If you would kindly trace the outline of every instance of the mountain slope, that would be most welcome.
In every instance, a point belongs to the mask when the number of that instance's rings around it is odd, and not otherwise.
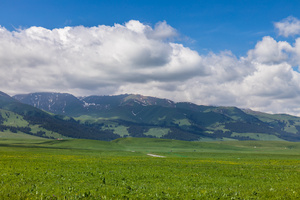
[[[79,100],[79,99],[72,95],[64,93],[31,93],[33,94],[23,95],[18,95],[14,96],[14,98],[25,104],[31,105],[35,107],[52,113],[64,115],[65,114],[71,115],[75,113],[79,113],[83,111],[83,102]]]
[[[13,133],[17,133],[19,132],[23,133],[37,136],[42,137],[53,138],[62,137],[77,138],[94,139],[111,140],[119,137],[113,133],[108,130],[104,131],[90,127],[87,127],[79,123],[72,118],[55,115],[51,115],[41,110],[30,105],[24,104],[9,96],[1,92],[0,99],[0,131],[2,132],[9,131]]]
[[[235,107],[226,107],[206,106],[185,102],[176,103],[170,100],[144,96],[140,95],[132,95],[128,94],[112,96],[93,96],[77,98],[70,94],[50,93],[34,93],[32,94],[14,96],[20,101],[56,114],[63,114],[81,121],[85,126],[102,131],[110,131],[122,137],[130,136],[135,137],[154,137],[185,140],[222,140],[226,139],[245,140],[277,140],[300,141],[300,118],[286,115],[273,115],[246,110],[242,110]]]

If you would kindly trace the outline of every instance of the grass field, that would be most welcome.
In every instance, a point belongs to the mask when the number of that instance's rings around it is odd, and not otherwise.
[[[25,140],[9,139],[0,139],[0,199],[300,199],[300,143],[255,141],[201,142],[186,142],[182,141],[142,138],[124,138],[109,142],[86,140],[47,140],[29,139]],[[153,157],[146,155],[150,153],[166,157]]]

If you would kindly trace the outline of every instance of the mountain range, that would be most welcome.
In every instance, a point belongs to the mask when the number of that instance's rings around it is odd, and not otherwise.
[[[49,93],[45,92],[41,93],[20,94],[12,97],[0,91],[0,133],[6,136],[9,134],[29,135],[33,137],[64,138],[82,138],[104,140],[112,140],[121,137],[151,137],[192,141],[238,140],[275,140],[300,141],[300,117],[283,114],[270,114],[234,107],[210,106],[198,105],[187,102],[179,102],[177,103],[167,99],[130,94],[126,94],[111,96],[98,96],[76,97],[74,95],[65,93]]]

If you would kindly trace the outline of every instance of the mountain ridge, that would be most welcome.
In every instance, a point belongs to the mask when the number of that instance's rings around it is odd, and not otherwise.
[[[277,140],[300,141],[300,118],[295,116],[274,115],[235,107],[197,105],[189,102],[174,102],[168,99],[159,98],[134,94],[127,94],[107,96],[99,96],[95,95],[84,97],[75,97],[74,95],[66,93],[33,93],[13,96],[17,100],[54,114],[63,115],[73,118],[85,126],[103,131],[109,131],[121,137],[151,137],[186,140]]]

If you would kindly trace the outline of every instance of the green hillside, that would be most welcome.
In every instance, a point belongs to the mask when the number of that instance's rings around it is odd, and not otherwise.
[[[129,105],[124,106],[120,106],[106,110],[98,111],[97,114],[80,116],[76,118],[78,120],[93,127],[97,127],[101,130],[110,130],[121,137],[127,136],[138,137],[152,137],[193,141],[198,140],[261,140],[280,141],[284,140],[291,141],[300,141],[299,126],[300,118],[286,115],[272,115],[268,114],[260,115],[256,115],[252,113],[247,113],[240,109],[233,107],[221,107],[201,106],[185,103],[179,103],[174,107],[164,107],[156,105],[152,105],[144,106],[138,103],[134,102]]]
[[[247,110],[243,110],[236,107],[209,106],[199,105],[187,102],[182,102],[176,103],[170,100],[134,94],[128,94],[112,96],[90,96],[77,98],[71,94],[59,93],[34,93],[26,95],[16,95],[15,98],[22,102],[44,110],[48,112],[53,113],[55,118],[66,121],[68,125],[56,126],[45,125],[42,127],[65,136],[75,138],[83,138],[109,140],[126,137],[143,137],[192,141],[210,141],[251,140],[284,141],[300,141],[300,118],[288,115],[274,115]],[[75,125],[82,128],[67,130],[62,130],[67,127]],[[31,112],[27,112],[23,105],[23,114],[30,115]],[[31,121],[38,121],[40,117],[34,117]],[[18,109],[14,109],[10,111],[18,113]],[[70,120],[65,120],[64,116],[68,116]],[[63,114],[60,118],[54,115]]]
[[[1,92],[0,97],[0,136],[7,138],[16,138],[19,133],[21,138],[27,137],[32,138],[31,136],[33,136],[47,138],[81,138],[94,139],[111,140],[119,137],[110,131],[104,131],[97,129],[85,126],[79,123],[72,118],[58,115],[53,115],[26,104],[21,103],[5,94]],[[24,135],[31,135],[30,137]]]

